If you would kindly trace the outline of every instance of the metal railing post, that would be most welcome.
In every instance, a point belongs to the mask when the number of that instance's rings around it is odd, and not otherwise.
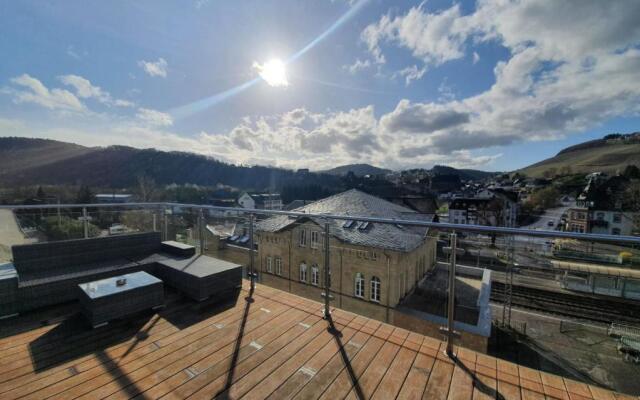
[[[163,210],[164,214],[163,219],[163,240],[166,241],[168,240],[168,208],[165,207]]]
[[[204,250],[205,244],[204,235],[205,231],[204,226],[205,222],[204,221],[204,213],[202,207],[200,210],[199,208],[198,225],[198,230],[200,249],[200,254],[204,254]]]
[[[456,279],[455,274],[456,266],[457,244],[457,235],[454,231],[450,236],[450,244],[451,250],[448,289],[448,305],[446,335],[446,354],[450,357],[454,357],[453,346],[453,340],[458,334],[454,331],[455,297],[455,281]]]
[[[153,211],[152,214],[152,228],[154,232],[156,232],[158,231],[157,226],[157,215],[155,211]]]
[[[252,290],[255,289],[255,277],[258,275],[255,273],[254,256],[254,221],[255,217],[254,214],[250,214],[249,217],[249,270],[248,274],[250,279],[250,286]]]
[[[324,309],[323,311],[324,319],[330,319],[330,301],[332,298],[330,290],[331,279],[330,266],[330,236],[329,238],[330,227],[329,222],[325,222],[324,233],[324,293],[321,294],[324,298]]]
[[[86,206],[82,208],[83,218],[84,233],[84,237],[86,240],[89,236],[88,227],[88,218]]]

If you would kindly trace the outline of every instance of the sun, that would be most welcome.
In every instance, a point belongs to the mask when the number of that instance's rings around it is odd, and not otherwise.
[[[285,87],[289,85],[286,74],[286,67],[284,63],[279,59],[272,59],[261,65],[260,63],[254,62],[253,67],[257,69],[260,76],[267,84],[273,87]]]

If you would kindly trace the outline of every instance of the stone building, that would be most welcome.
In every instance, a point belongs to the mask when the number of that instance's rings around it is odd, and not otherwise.
[[[311,217],[274,216],[258,222],[256,228],[258,251],[257,265],[262,283],[306,297],[320,301],[324,279],[324,235],[325,223],[329,223],[330,267],[330,285],[333,297],[332,305],[383,321],[393,322],[393,309],[435,265],[436,255],[436,235],[427,228],[359,221],[358,216],[432,221],[434,216],[422,214],[354,189],[306,205],[295,210],[302,213],[344,215],[340,220]]]

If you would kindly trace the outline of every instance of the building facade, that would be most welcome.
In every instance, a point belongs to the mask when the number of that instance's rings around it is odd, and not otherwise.
[[[280,194],[274,193],[249,193],[245,192],[240,195],[237,201],[240,206],[244,208],[251,209],[278,210],[282,210],[283,206]]]
[[[358,221],[356,216],[380,217],[406,219],[432,218],[356,190],[352,190],[309,204],[294,211],[313,213],[326,213],[345,216],[345,220],[331,220],[327,222],[314,218],[305,217],[293,219],[287,216],[272,217],[257,224],[258,266],[262,283],[322,302],[325,278],[325,223],[329,224],[330,269],[329,281],[333,297],[332,305],[383,321],[393,322],[393,309],[435,265],[436,253],[436,239],[424,228],[417,229],[390,224],[381,224]]]

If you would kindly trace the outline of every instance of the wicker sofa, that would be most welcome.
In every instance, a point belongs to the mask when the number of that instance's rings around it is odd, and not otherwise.
[[[162,242],[160,232],[148,232],[106,237],[20,245],[12,246],[14,274],[6,272],[0,285],[11,289],[6,296],[0,298],[0,303],[6,299],[7,304],[0,304],[1,315],[15,314],[40,307],[64,302],[76,299],[77,293],[76,288],[79,284],[137,271],[145,271],[164,280],[165,284],[178,288],[185,288],[185,282],[194,283],[191,274],[187,270],[181,273],[174,271],[176,259],[189,265],[191,260],[214,266],[218,265],[220,260],[202,255],[195,255],[195,248],[168,242]],[[228,290],[230,278],[236,288],[241,286],[242,266],[236,265],[231,278],[225,276],[225,284],[220,286],[220,290]],[[203,296],[203,292],[193,290],[184,293],[200,300]],[[211,279],[199,283],[211,284]],[[209,290],[212,294],[217,289],[213,287]],[[210,275],[216,272],[212,266]],[[169,274],[165,269],[172,269]]]

